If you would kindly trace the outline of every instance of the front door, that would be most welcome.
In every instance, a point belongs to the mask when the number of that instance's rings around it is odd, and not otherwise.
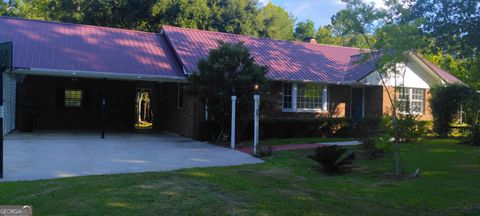
[[[364,116],[364,88],[361,88],[356,87],[352,88],[352,99],[351,97],[352,102],[351,105],[352,105],[351,109],[352,111],[351,116],[353,121],[356,122],[360,121]]]

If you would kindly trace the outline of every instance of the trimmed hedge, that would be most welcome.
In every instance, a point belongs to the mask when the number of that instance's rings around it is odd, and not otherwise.
[[[302,119],[282,118],[273,119],[263,119],[260,124],[260,135],[262,139],[281,138],[290,138],[313,137],[329,137],[337,135],[337,131],[338,132],[345,128],[350,126],[350,120],[342,118],[330,118],[308,119]],[[249,131],[253,134],[253,124]],[[248,134],[248,131],[245,133]]]
[[[349,136],[351,123],[351,120],[347,118],[323,118],[311,119],[289,118],[265,118],[260,120],[260,139],[285,138],[319,137],[345,137]],[[200,122],[200,139],[206,141],[212,141],[214,136],[218,136],[221,130],[215,123],[214,121],[209,120]],[[240,133],[237,137],[240,141],[250,140],[253,136],[253,120]],[[238,130],[242,130],[242,128],[238,128]]]

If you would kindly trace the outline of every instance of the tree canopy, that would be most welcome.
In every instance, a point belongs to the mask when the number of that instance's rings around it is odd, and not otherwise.
[[[303,21],[296,24],[294,35],[296,40],[303,41],[304,41],[311,38],[315,38],[315,33],[316,35],[315,29],[315,25],[313,21],[308,19],[305,21]]]
[[[429,38],[430,45],[423,50],[428,59],[457,76],[463,81],[476,89],[480,89],[480,57],[479,53],[480,47],[480,2],[477,0],[417,0],[410,8],[412,12],[406,19],[416,19],[420,18],[424,21],[421,29],[425,37]]]
[[[24,18],[68,22],[147,31],[158,32],[162,25],[171,25],[181,27],[209,30],[281,39],[293,39],[294,18],[282,8],[271,4],[261,8],[256,0],[114,0],[34,0],[10,0],[8,1],[0,1],[0,15],[23,17]]]
[[[293,37],[293,32],[294,20],[292,16],[287,13],[283,8],[276,6],[271,3],[269,3],[259,11],[259,16],[258,18],[260,22],[260,36],[265,37],[276,39],[291,40]]]

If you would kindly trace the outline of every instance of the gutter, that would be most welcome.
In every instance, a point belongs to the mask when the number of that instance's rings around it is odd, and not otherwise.
[[[76,70],[65,70],[55,69],[33,68],[15,68],[9,73],[16,74],[32,75],[51,76],[61,77],[82,78],[105,79],[119,80],[142,81],[168,82],[187,82],[186,77],[171,76],[159,75],[153,75],[139,74],[137,75],[124,73],[112,72],[99,72]]]

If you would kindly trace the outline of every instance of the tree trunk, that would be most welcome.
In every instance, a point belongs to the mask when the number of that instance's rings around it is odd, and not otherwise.
[[[400,135],[397,115],[397,111],[395,107],[393,109],[393,120],[395,132],[395,148],[394,152],[395,164],[395,174],[398,178],[401,174],[400,155]]]

